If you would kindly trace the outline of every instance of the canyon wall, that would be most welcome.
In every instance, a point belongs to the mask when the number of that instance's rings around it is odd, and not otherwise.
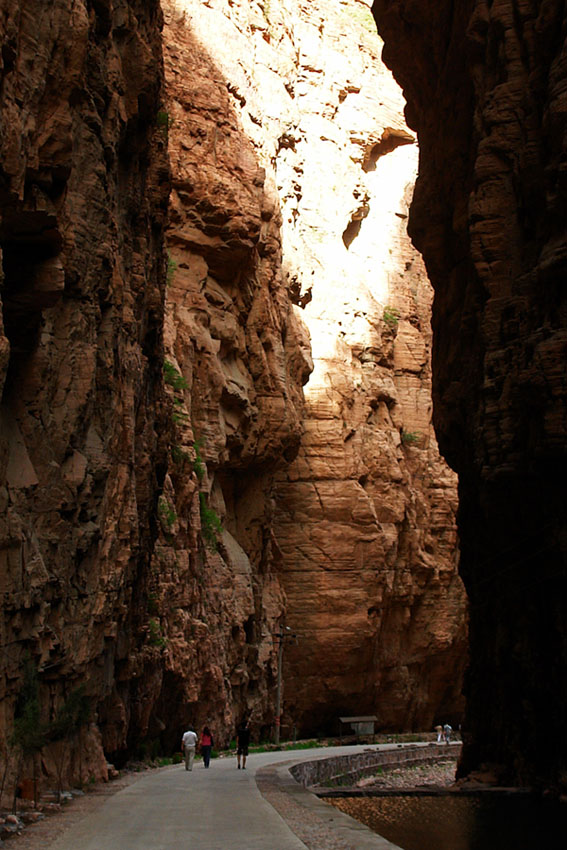
[[[82,756],[83,779],[107,772],[102,746],[110,753],[127,748],[128,729],[144,728],[145,720],[136,692],[154,665],[155,650],[146,644],[143,587],[153,543],[157,500],[166,465],[167,423],[164,414],[162,327],[166,264],[162,241],[169,189],[166,147],[155,123],[162,97],[161,12],[158,1],[49,2],[0,2],[1,57],[0,202],[0,246],[2,254],[2,302],[0,440],[0,571],[3,607],[1,618],[0,740],[3,759],[26,659],[38,671],[43,718],[46,723],[78,685],[86,685],[93,723],[83,735]]]
[[[161,532],[154,560],[155,597],[160,633],[167,642],[165,661],[171,687],[175,681],[178,706],[193,722],[211,724],[219,742],[228,740],[244,715],[249,716],[256,735],[268,736],[273,719],[276,667],[273,636],[286,604],[275,567],[273,479],[275,470],[296,456],[301,434],[302,388],[312,367],[307,334],[295,317],[282,271],[281,220],[277,195],[241,125],[235,84],[228,82],[192,24],[188,6],[164,3],[166,26],[164,36],[168,107],[167,121],[172,177],[168,238],[170,264],[165,331],[167,382],[173,405],[174,440],[160,508]]]
[[[203,460],[202,478],[190,488],[171,462],[171,503],[182,525],[171,544],[182,560],[191,547],[181,516],[191,503],[197,512],[199,488],[218,514],[224,527],[217,553],[201,552],[207,566],[203,585],[193,596],[199,633],[231,684],[202,684],[196,704],[216,711],[251,712],[254,726],[273,722],[275,633],[283,621],[297,634],[297,645],[285,648],[283,733],[338,731],[338,714],[378,713],[380,725],[392,728],[428,728],[435,718],[458,717],[466,641],[464,595],[456,569],[456,478],[440,459],[431,424],[430,375],[430,288],[421,260],[405,234],[417,160],[417,146],[404,121],[401,92],[379,59],[381,46],[367,3],[355,0],[338,4],[195,2],[164,2],[166,67],[173,187],[168,241],[173,264],[168,296],[167,355],[184,384],[178,391],[180,452]],[[203,665],[180,631],[175,656],[203,682]],[[249,661],[242,662],[240,643],[248,640]],[[234,602],[235,575],[245,592]],[[304,326],[308,328],[315,370],[311,366]],[[306,381],[304,406],[297,388]]]
[[[3,755],[15,756],[9,738],[26,668],[37,671],[42,720],[46,725],[83,685],[92,721],[68,749],[66,770],[80,779],[106,775],[105,754],[118,763],[141,747],[175,749],[183,725],[209,721],[222,745],[245,713],[259,737],[274,728],[278,630],[285,622],[297,632],[297,647],[286,647],[284,722],[306,731],[332,730],[338,713],[377,712],[382,726],[411,728],[460,710],[459,690],[465,650],[464,598],[456,572],[456,478],[440,460],[431,426],[429,314],[431,295],[423,265],[404,233],[416,164],[416,140],[403,121],[400,93],[378,58],[380,46],[366,1],[318,4],[286,0],[276,3],[111,0],[1,2],[0,246],[2,257],[0,568],[3,595],[0,742]],[[53,772],[56,753],[43,748],[43,772]]]
[[[470,599],[470,666],[466,682],[467,716],[461,771],[464,775],[489,763],[500,781],[566,787],[567,754],[564,742],[567,645],[564,618],[567,590],[564,480],[566,460],[566,305],[564,281],[567,238],[565,230],[566,66],[564,5],[551,0],[539,3],[514,0],[418,3],[401,0],[376,0],[373,9],[385,44],[384,57],[405,89],[408,121],[418,134],[422,160],[410,220],[410,233],[424,257],[435,290],[433,355],[435,422],[442,452],[460,476],[459,532],[462,550],[461,571]]]
[[[161,9],[154,0],[0,1],[0,220],[2,296],[0,447],[0,572],[2,584],[0,722],[2,748],[11,725],[26,656],[37,667],[45,719],[84,683],[94,712],[82,749],[87,771],[104,776],[103,752],[122,758],[144,738],[172,746],[182,723],[210,718],[223,741],[242,712],[251,713],[259,733],[272,724],[276,663],[273,633],[286,618],[298,634],[298,645],[286,647],[285,721],[313,727],[332,722],[334,712],[373,708],[385,724],[414,725],[455,707],[462,654],[462,596],[454,573],[454,476],[440,465],[424,399],[429,380],[428,291],[423,271],[402,234],[411,182],[413,140],[383,70],[374,64],[378,49],[363,0],[324,3],[166,2],[167,104],[162,87]],[[434,286],[433,413],[442,452],[459,475],[461,570],[471,602],[471,662],[467,681],[468,715],[461,771],[466,774],[492,762],[503,781],[565,786],[565,510],[565,186],[565,14],[558,0],[468,0],[464,3],[376,0],[373,6],[390,63],[407,97],[406,118],[420,141],[420,168],[409,227]],[[162,249],[169,190],[168,146],[173,168],[168,261]],[[381,203],[388,173],[398,176],[391,205]]]

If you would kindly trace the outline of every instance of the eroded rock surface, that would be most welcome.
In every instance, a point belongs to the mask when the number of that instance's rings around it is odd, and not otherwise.
[[[468,717],[461,771],[466,773],[490,762],[502,781],[565,786],[566,752],[563,745],[549,749],[549,740],[563,740],[567,647],[564,625],[566,589],[565,481],[565,378],[566,308],[564,281],[566,243],[564,166],[565,154],[565,11],[562,4],[521,2],[414,3],[403,0],[375,0],[374,11],[386,44],[384,55],[404,87],[411,126],[419,132],[421,164],[409,228],[424,257],[436,293],[433,312],[435,421],[442,451],[460,475],[459,529],[462,549],[461,571],[471,602],[471,662],[467,683]]]
[[[301,433],[302,387],[312,367],[307,334],[295,317],[282,272],[281,223],[278,199],[253,146],[241,127],[239,104],[224,73],[193,23],[190,4],[164,4],[166,15],[165,40],[172,184],[169,231],[170,279],[167,294],[166,348],[175,435],[161,508],[162,536],[154,559],[156,606],[160,614],[160,630],[167,640],[166,665],[176,689],[181,712],[214,726],[219,740],[227,739],[245,713],[251,714],[255,729],[269,728],[273,713],[275,657],[272,635],[284,610],[284,597],[274,568],[273,519],[273,477],[275,468],[296,456]]]
[[[463,651],[463,595],[455,573],[455,479],[439,459],[430,423],[428,310],[431,297],[422,265],[403,234],[415,165],[415,140],[402,119],[399,93],[378,58],[379,46],[366,1],[311,4],[295,0],[267,3],[164,1],[167,93],[162,88],[161,9],[156,1],[1,2],[0,240],[3,267],[0,438],[0,556],[4,607],[0,635],[6,656],[1,689],[0,733],[10,728],[26,653],[38,671],[43,719],[50,720],[77,685],[85,683],[96,721],[67,752],[70,773],[106,775],[103,753],[121,759],[144,744],[175,748],[183,725],[208,721],[223,744],[245,711],[261,735],[273,726],[277,653],[274,633],[285,618],[302,638],[296,650],[286,652],[286,721],[307,728],[314,707],[329,724],[338,711],[377,707],[382,725],[408,726],[430,722],[435,712],[456,710]],[[168,149],[172,176],[167,259],[162,244],[169,189]],[[44,750],[44,771],[54,773],[57,752]]]
[[[155,125],[161,97],[160,7],[157,2],[13,2],[0,2],[1,63],[0,195],[3,333],[0,346],[2,397],[0,408],[0,565],[3,608],[0,631],[3,656],[0,686],[0,740],[10,728],[25,655],[38,668],[45,722],[77,684],[85,681],[100,732],[94,727],[82,744],[83,777],[107,775],[101,744],[110,752],[126,749],[128,727],[144,724],[134,693],[153,662],[145,657],[139,598],[155,532],[152,526],[166,451],[162,404],[162,338],[165,265],[162,243],[168,192],[166,150]]]
[[[167,73],[174,186],[169,243],[176,266],[168,292],[168,344],[175,367],[188,384],[178,397],[187,417],[179,438],[187,455],[194,458],[193,441],[206,462],[207,476],[189,492],[174,481],[172,504],[184,499],[196,516],[197,488],[208,494],[226,529],[210,570],[194,600],[207,611],[206,642],[221,648],[233,695],[223,703],[225,685],[201,686],[203,703],[242,705],[264,721],[272,718],[275,668],[273,634],[282,618],[300,635],[297,647],[286,650],[284,723],[311,731],[335,728],[337,714],[379,711],[381,723],[399,728],[431,723],[436,712],[457,712],[464,653],[464,597],[456,571],[456,478],[440,460],[431,426],[429,314],[431,295],[424,268],[404,232],[417,155],[415,140],[403,120],[400,92],[379,59],[380,43],[366,2],[311,5],[294,2],[235,4],[172,2],[166,6]],[[235,576],[236,565],[227,542],[236,543],[245,571],[241,603],[212,574]],[[264,670],[249,667],[219,629],[224,622],[241,641],[248,634],[250,658],[263,657]],[[305,408],[298,390],[312,369],[302,326],[308,326],[315,368],[305,388]],[[177,533],[173,547],[188,545]],[[212,606],[206,593],[219,591]]]

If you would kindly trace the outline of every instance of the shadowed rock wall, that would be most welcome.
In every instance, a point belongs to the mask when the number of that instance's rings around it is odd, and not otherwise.
[[[90,2],[1,2],[0,246],[2,255],[2,303],[0,439],[0,570],[3,609],[1,618],[0,740],[10,728],[25,655],[38,670],[43,718],[46,722],[74,687],[85,682],[97,724],[83,743],[83,778],[107,772],[100,744],[110,753],[126,749],[129,728],[136,737],[145,733],[146,718],[136,695],[140,680],[152,677],[156,659],[144,647],[141,595],[154,537],[157,494],[165,473],[166,447],[163,415],[162,340],[165,263],[162,241],[169,186],[165,148],[155,124],[161,100],[160,10],[158,1]]]
[[[467,723],[461,773],[467,773],[491,761],[504,781],[565,786],[567,754],[564,742],[567,646],[564,617],[567,594],[565,509],[567,309],[564,283],[566,256],[564,160],[566,148],[564,94],[566,69],[564,4],[553,2],[480,2],[420,4],[403,0],[376,0],[373,8],[385,45],[384,56],[404,88],[410,125],[418,131],[421,161],[409,229],[424,258],[435,289],[433,354],[435,422],[441,450],[460,477],[461,572],[470,598],[470,667],[466,683]]]

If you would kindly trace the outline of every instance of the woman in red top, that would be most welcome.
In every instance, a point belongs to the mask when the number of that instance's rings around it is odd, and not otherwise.
[[[205,768],[209,767],[211,752],[214,742],[213,737],[208,726],[205,726],[202,732],[200,742],[200,748],[203,758]]]

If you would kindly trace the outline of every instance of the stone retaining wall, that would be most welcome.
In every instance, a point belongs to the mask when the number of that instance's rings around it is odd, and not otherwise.
[[[363,752],[304,762],[291,767],[290,772],[299,783],[307,787],[316,787],[324,783],[334,782],[338,785],[353,785],[362,777],[372,775],[378,768],[390,769],[403,765],[404,767],[418,764],[434,762],[445,756],[457,757],[460,752],[461,742],[455,742],[447,746],[443,744],[431,744],[425,747],[408,746],[404,747],[400,745],[394,749],[386,750],[369,749]]]

